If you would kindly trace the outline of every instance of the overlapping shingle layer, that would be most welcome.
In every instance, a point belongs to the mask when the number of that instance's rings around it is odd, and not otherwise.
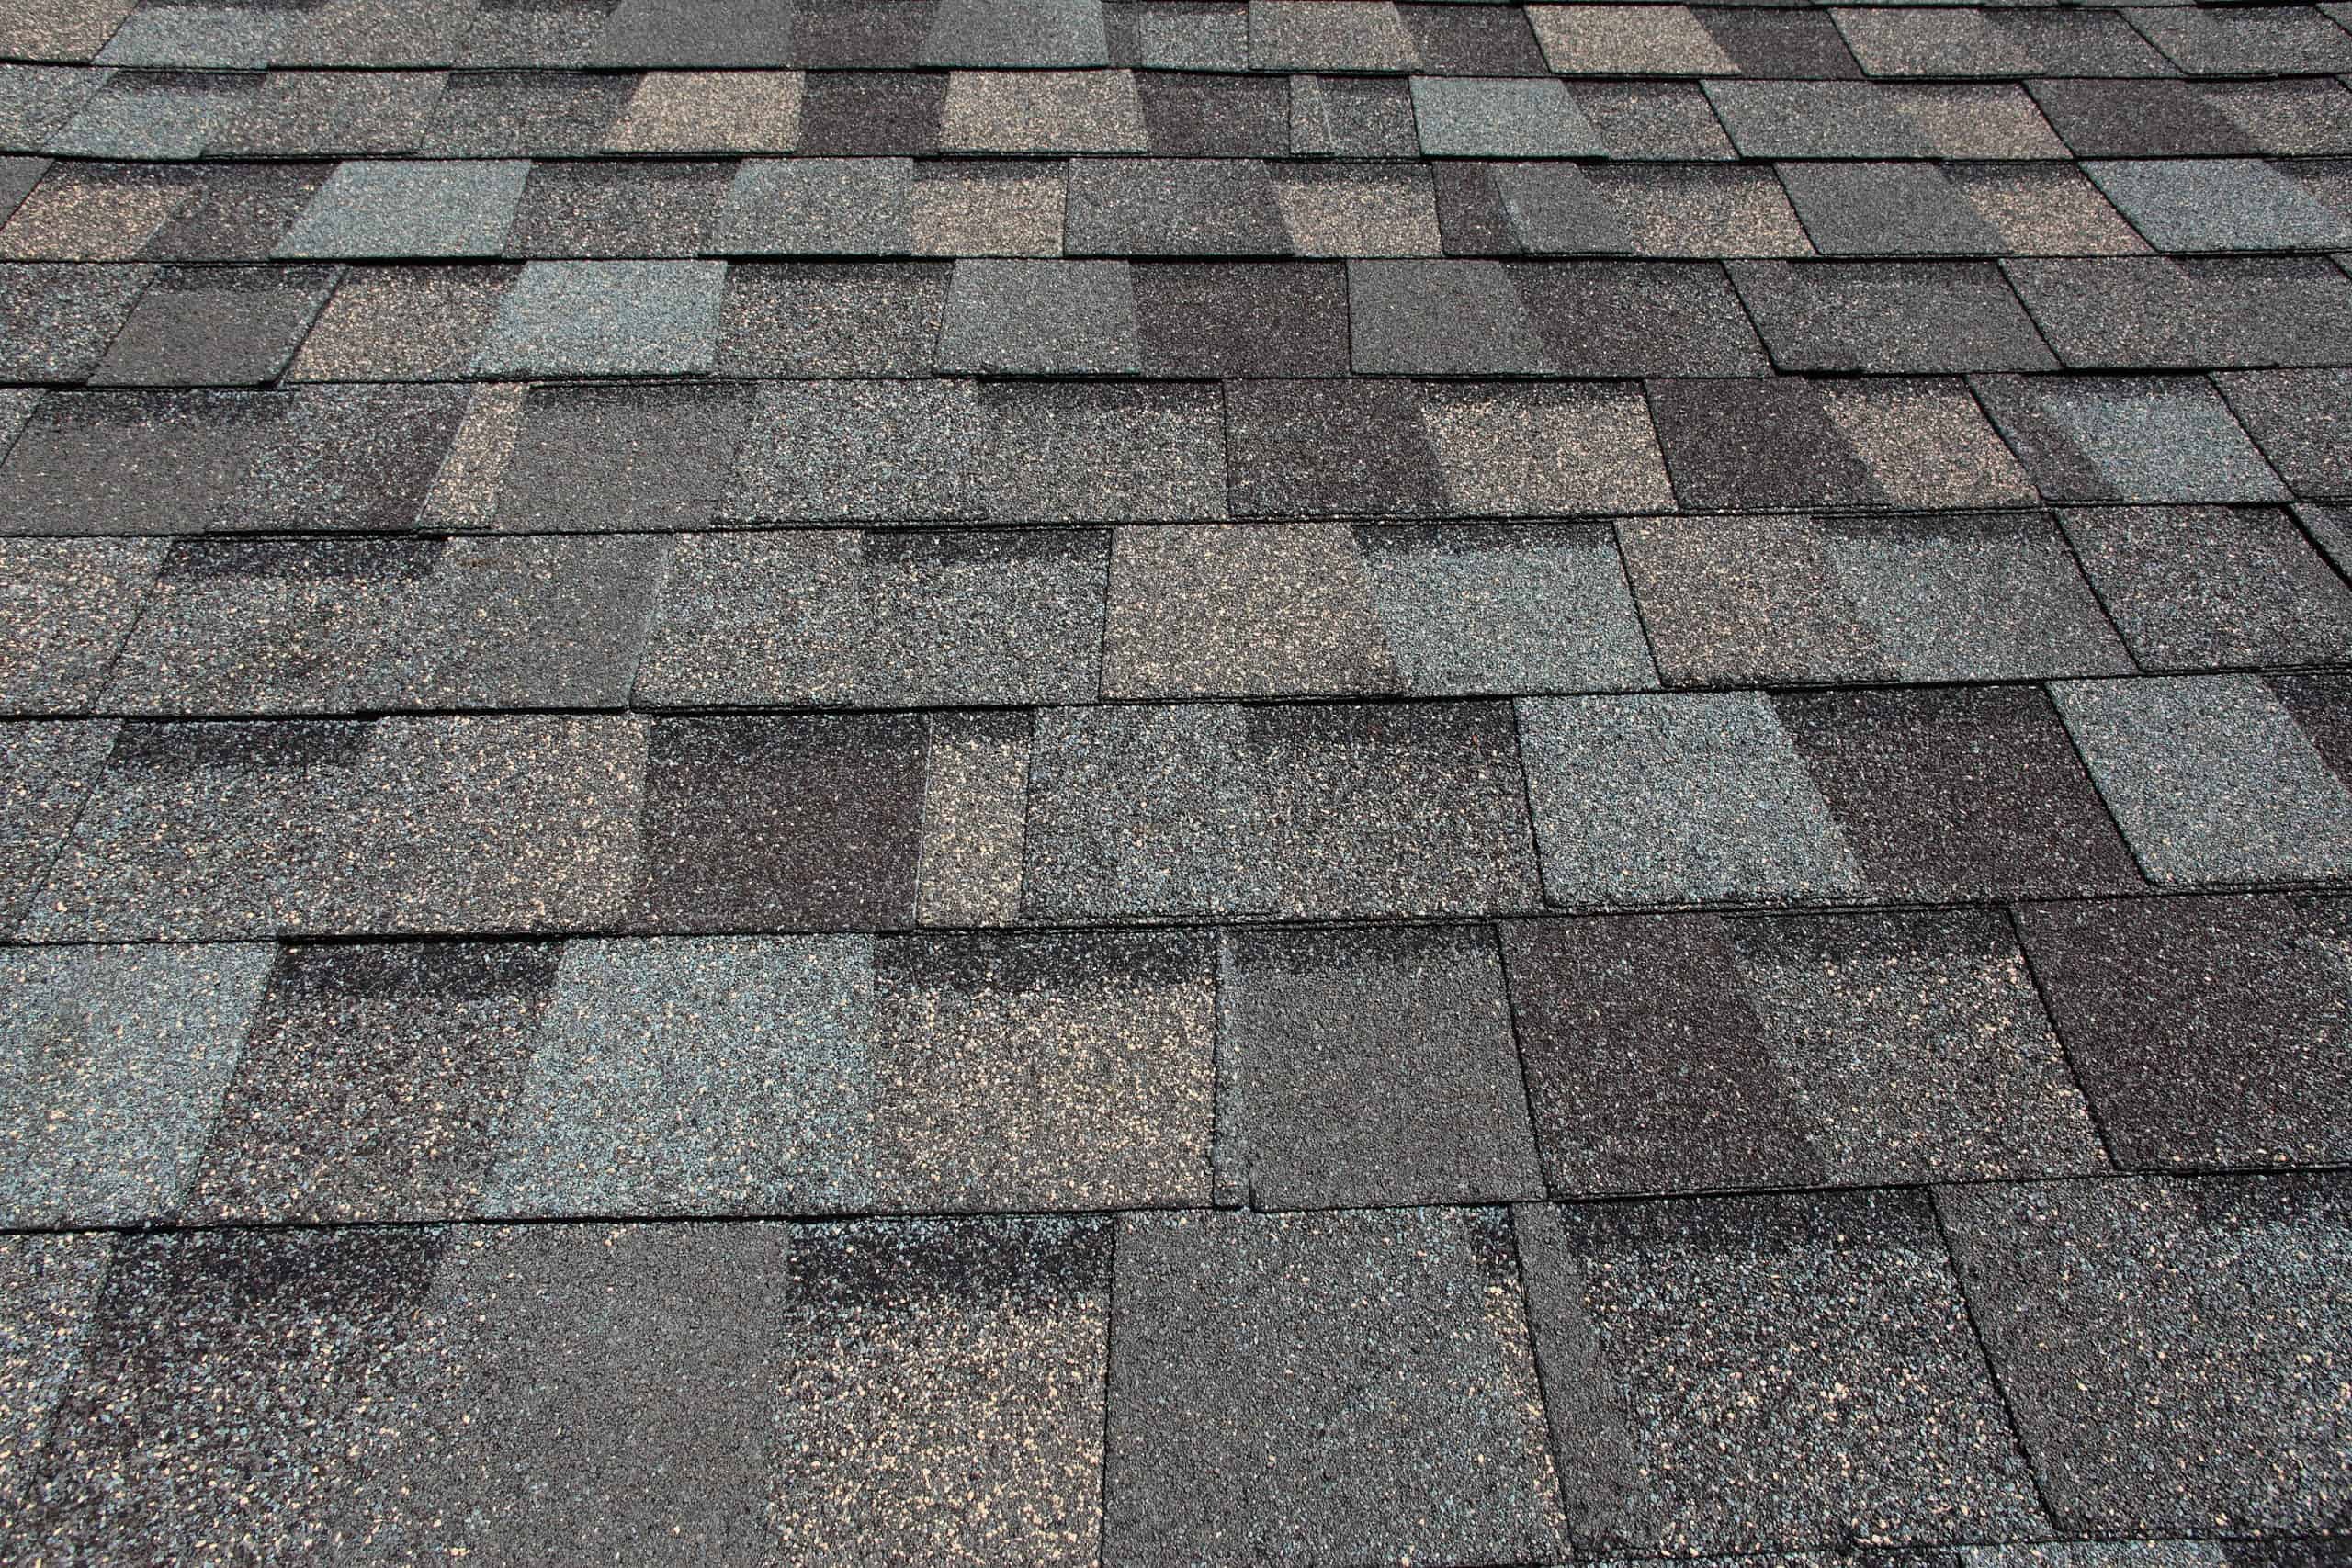
[[[13,1562],[1605,1564],[1768,1556],[1797,1568],[2331,1568],[2352,1523],[2352,11],[2332,5],[1505,4],[1454,0],[6,0],[0,39],[0,1558]]]

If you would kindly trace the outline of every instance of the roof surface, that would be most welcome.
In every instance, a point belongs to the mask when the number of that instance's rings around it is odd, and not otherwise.
[[[1620,1564],[1668,1557],[1785,1559],[1786,1568],[2341,1568],[2352,1533],[2352,22],[2344,5],[1508,4],[1371,0],[0,0],[0,1561],[28,1563]]]

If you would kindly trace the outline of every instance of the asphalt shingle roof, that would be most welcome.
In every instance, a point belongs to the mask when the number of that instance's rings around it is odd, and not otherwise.
[[[1913,1568],[2339,1568],[2352,1510],[2352,10],[2336,4],[1518,0],[16,0],[0,4],[0,1562],[1226,1564]]]

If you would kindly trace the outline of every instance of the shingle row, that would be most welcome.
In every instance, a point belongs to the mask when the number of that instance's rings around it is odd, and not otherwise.
[[[2094,900],[1998,909],[1577,917],[1503,924],[1008,935],[574,938],[564,942],[46,946],[0,952],[0,1014],[14,1036],[43,1043],[6,1074],[10,1227],[557,1217],[1106,1210],[1237,1202],[1289,1210],[2048,1178],[2343,1163],[2352,1147],[2341,1039],[2352,1001],[2352,907],[2340,897],[2261,895]]]
[[[1596,515],[1667,513],[1991,510],[2037,502],[2239,503],[2345,495],[2346,373],[2283,370],[2227,377],[2228,400],[2204,377],[2037,377],[1616,381],[1238,380],[1227,383],[852,380],[662,385],[311,385],[276,390],[126,389],[0,393],[0,415],[17,433],[0,468],[0,516],[13,535],[170,534],[306,531],[608,531],[756,523],[1166,521],[1241,518]],[[530,351],[556,363],[614,351],[576,312],[554,312]],[[627,314],[662,350],[668,324],[638,299]],[[191,352],[220,350],[190,333]]]
[[[561,263],[340,268],[311,265],[160,267],[149,263],[0,263],[0,378],[40,384],[245,386],[287,381],[413,381],[521,375],[716,374],[726,377],[1131,376],[1714,377],[1818,371],[1908,375],[1996,371],[2229,369],[2352,363],[2352,280],[2324,257],[2144,257],[2058,261],[1730,263],[1580,261],[1141,262],[975,259],[944,263]]]
[[[300,6],[166,0],[37,0],[0,33],[0,55],[136,67],[254,68],[268,65],[569,67],[982,66],[1035,68],[1122,65],[1222,70],[1709,76],[2227,75],[2352,68],[2352,40],[2320,6],[2285,6],[2233,14],[2161,5],[2114,9],[1884,6],[1811,6],[1535,5],[1521,8],[1365,0],[1256,0],[1173,5],[1143,0],[580,0],[513,7],[473,0],[424,0],[390,17],[356,0]]]
[[[1356,1562],[1387,1551],[1453,1562],[2047,1540],[2052,1535],[2319,1530],[2330,1525],[2346,1460],[2307,1416],[2341,1379],[2352,1222],[2340,1177],[2116,1180],[1552,1207],[714,1225],[481,1226],[16,1237],[0,1244],[0,1303],[15,1342],[10,1394],[33,1437],[11,1456],[21,1493],[0,1528],[28,1556],[99,1547],[173,1559],[216,1549],[224,1512],[254,1556],[526,1556],[548,1538],[727,1564],[868,1551],[1057,1562]],[[2243,1543],[1958,1550],[1963,1568],[2314,1562]]]
[[[2322,549],[2343,552],[2328,516],[2309,517],[2321,548],[2282,510],[2193,506],[1870,518],[1721,514],[1576,524],[1388,525],[1302,523],[1041,530],[823,530],[657,535],[17,541],[0,547],[0,713],[219,716],[515,708],[924,707],[1216,697],[1618,693],[1665,686],[2005,681],[2352,663],[2352,595]]]
[[[1198,158],[1046,161],[817,157],[740,160],[352,160],[338,164],[133,164],[0,159],[14,214],[0,229],[0,258],[10,261],[424,260],[540,256],[1385,256],[1586,254],[1721,257],[1834,255],[2096,255],[2183,253],[2342,251],[2352,246],[2352,165],[2340,160],[2158,159],[2088,163],[1863,161],[1755,164],[1506,162],[1479,157],[1430,164]]]
[[[964,713],[679,716],[516,715],[220,722],[13,721],[4,887],[20,935],[40,942],[421,932],[757,931],[1233,918],[1360,918],[1656,907],[2075,897],[2175,886],[2320,884],[2352,868],[2345,676],[2222,674],[1966,687],[1572,695],[1503,702],[1335,705],[1121,705]]]
[[[1481,76],[1238,75],[1118,71],[892,73],[658,71],[642,74],[296,71],[264,74],[0,65],[0,152],[105,159],[424,157],[499,158],[712,153],[847,155],[999,152],[1251,157],[1560,156],[1628,158],[2010,158],[2342,155],[2352,152],[2352,96],[2334,76],[2303,74],[2218,83],[2053,76],[2018,84],[1776,78],[1549,82]]]

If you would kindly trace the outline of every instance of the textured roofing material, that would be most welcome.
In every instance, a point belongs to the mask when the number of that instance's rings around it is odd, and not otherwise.
[[[1436,1565],[1440,1568],[2341,1568],[2352,1468],[2352,10],[2342,5],[2000,0],[20,0],[0,5],[0,1562]]]

